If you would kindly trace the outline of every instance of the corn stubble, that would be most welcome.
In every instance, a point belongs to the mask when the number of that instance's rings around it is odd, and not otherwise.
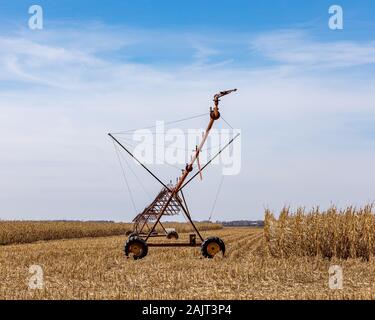
[[[90,237],[100,237],[118,235],[124,235],[126,231],[132,230],[132,224],[128,223],[100,222],[68,221],[0,221],[0,245],[18,244],[63,239],[81,238]],[[185,223],[167,222],[163,225],[168,228],[175,228],[177,232],[187,232],[191,230],[191,227]],[[222,228],[222,224],[197,222],[197,226],[199,230],[213,230]],[[161,228],[158,226],[157,231],[162,232]]]
[[[278,220],[267,210],[265,228],[226,228],[204,231],[203,237],[215,235],[223,239],[227,248],[225,257],[218,256],[213,259],[203,259],[198,248],[150,248],[147,256],[141,260],[125,259],[123,249],[126,238],[123,234],[104,237],[89,237],[0,246],[0,299],[211,299],[375,299],[375,260],[370,258],[374,251],[374,219],[371,205],[360,209],[350,208],[341,211],[333,207],[325,211],[317,209],[306,212],[302,208],[292,214],[288,208],[283,208]],[[44,273],[44,289],[28,289],[29,265],[40,264]],[[330,290],[328,269],[333,265],[339,265],[343,271],[343,290]],[[178,224],[181,241],[188,241],[187,225]]]
[[[290,255],[286,258],[276,258],[269,253],[264,237],[263,228],[224,228],[218,230],[202,232],[204,237],[215,235],[223,239],[227,247],[225,259],[220,256],[210,259],[203,259],[198,248],[150,248],[147,256],[141,260],[125,259],[123,249],[126,237],[122,235],[105,237],[57,240],[25,244],[0,246],[0,299],[211,299],[375,299],[375,261],[364,262],[360,259],[339,259],[334,257],[330,260],[319,257]],[[333,264],[339,264],[344,269],[344,290],[331,290],[328,285],[328,269]],[[43,268],[45,285],[43,289],[31,290],[27,285],[31,276],[28,267],[36,263]],[[188,241],[188,233],[180,233],[181,241]]]
[[[319,256],[330,259],[334,257],[342,259],[355,258],[359,258],[368,261],[375,252],[375,218],[372,205],[367,205],[362,208],[348,207],[344,209],[340,210],[334,206],[324,211],[320,211],[318,207],[306,213],[303,208],[299,208],[296,212],[291,213],[289,208],[283,208],[277,220],[268,209],[265,213],[265,225],[264,234],[267,248],[272,256],[282,258],[287,258],[293,256]]]

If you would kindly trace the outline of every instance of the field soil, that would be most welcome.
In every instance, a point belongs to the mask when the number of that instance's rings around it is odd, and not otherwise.
[[[138,261],[125,257],[123,251],[126,236],[116,236],[48,241],[35,243],[0,246],[0,299],[7,299],[357,299],[361,298],[370,299],[375,297],[375,264],[372,258],[368,263],[358,259],[324,259],[320,257],[300,257],[276,258],[268,255],[263,242],[263,230],[256,228],[226,228],[219,230],[203,231],[204,236],[216,235],[224,240],[227,248],[226,257],[218,256],[213,259],[202,258],[199,248],[149,248],[148,256]],[[43,289],[29,289],[28,285],[31,275],[28,268],[32,265],[41,265],[45,284]],[[343,269],[343,289],[334,290],[329,288],[329,267],[337,264]],[[189,234],[181,234],[182,242]]]

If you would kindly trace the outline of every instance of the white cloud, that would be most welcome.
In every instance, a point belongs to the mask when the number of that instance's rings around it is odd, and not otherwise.
[[[256,51],[268,58],[277,62],[290,65],[302,65],[305,67],[313,66],[334,68],[335,67],[350,67],[375,63],[375,41],[330,41],[322,42],[315,40],[306,32],[289,30],[271,32],[256,36],[251,42],[251,49]]]
[[[276,66],[241,68],[237,65],[212,63],[210,58],[220,56],[221,51],[211,42],[206,43],[201,34],[194,43],[194,35],[170,35],[160,36],[160,32],[133,31],[123,35],[121,31],[97,27],[92,31],[55,30],[29,39],[28,34],[0,37],[0,150],[0,190],[3,218],[66,218],[131,219],[133,215],[128,195],[124,193],[119,169],[110,143],[106,136],[107,132],[153,124],[155,120],[170,120],[204,112],[210,106],[213,94],[219,90],[238,87],[237,93],[223,99],[221,110],[224,118],[243,131],[242,175],[226,178],[213,219],[261,218],[263,205],[270,205],[276,209],[285,204],[315,204],[328,205],[331,200],[339,204],[372,200],[372,182],[375,177],[370,165],[375,159],[373,150],[374,142],[349,129],[347,119],[359,114],[358,120],[374,114],[373,103],[375,97],[374,78],[366,72],[359,81],[353,79],[350,69],[338,79],[334,69],[324,70],[324,76],[311,75],[305,66],[324,67],[334,65],[347,67],[371,62],[372,43],[335,43],[330,46],[294,32],[253,37],[252,44],[261,54],[278,62]],[[144,48],[143,40],[152,38],[154,47],[161,41],[175,47],[190,48],[191,60],[161,67],[156,64],[135,62],[130,59],[113,59],[112,53],[118,50],[137,52],[133,47],[139,45]],[[192,202],[191,208],[199,220],[208,216],[220,177],[217,169],[213,168],[205,174],[203,182],[186,192]],[[158,172],[167,180],[175,177],[176,172],[157,167]],[[146,198],[138,191],[136,202],[141,210],[147,204]],[[339,62],[334,60],[339,48],[345,48],[346,52]],[[297,65],[299,72],[294,72],[290,65]],[[153,192],[159,187],[149,182]],[[357,127],[362,124],[348,122]]]

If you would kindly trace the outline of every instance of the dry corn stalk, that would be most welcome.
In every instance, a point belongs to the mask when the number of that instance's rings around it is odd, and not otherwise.
[[[132,224],[128,223],[100,222],[63,221],[0,221],[0,245],[5,245],[17,243],[29,243],[37,241],[90,237],[98,237],[120,235],[125,235],[125,231],[132,230]],[[191,226],[186,223],[170,222],[164,222],[165,227],[175,228],[177,232],[182,233],[191,231]],[[197,222],[197,228],[202,231],[222,228],[222,224],[213,223]],[[164,230],[158,229],[156,230],[161,232]]]
[[[336,257],[341,258],[361,258],[368,261],[375,252],[375,216],[373,212],[373,205],[368,205],[362,208],[348,207],[342,210],[338,210],[334,205],[325,211],[315,208],[306,213],[304,208],[297,209],[296,213],[291,214],[289,208],[283,208],[277,220],[268,209],[265,213],[265,225],[264,234],[267,247],[271,255],[278,257],[301,256],[314,256],[318,255],[328,258]]]

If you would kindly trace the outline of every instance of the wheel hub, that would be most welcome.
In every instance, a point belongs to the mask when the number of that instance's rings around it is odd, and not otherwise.
[[[215,242],[211,242],[213,243],[209,243],[207,247],[207,252],[212,256],[214,256],[221,250],[219,244]]]
[[[136,244],[132,244],[129,249],[130,252],[134,254],[132,255],[139,256],[141,253],[142,249],[140,245]]]

